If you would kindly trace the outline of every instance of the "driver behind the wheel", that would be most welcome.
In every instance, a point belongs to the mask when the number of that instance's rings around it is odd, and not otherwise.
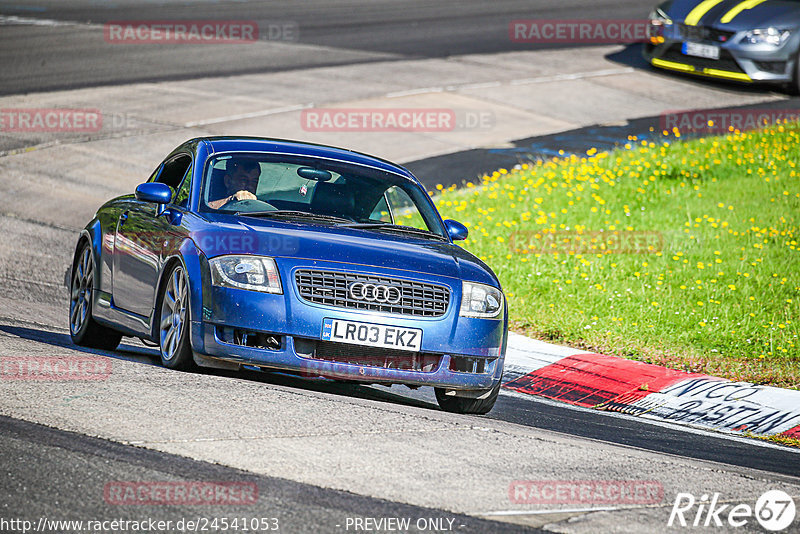
[[[223,181],[227,193],[225,197],[208,202],[208,206],[213,209],[219,209],[231,202],[245,200],[257,200],[255,194],[260,175],[260,166],[257,161],[249,160],[238,160],[232,159],[227,162],[225,175]]]

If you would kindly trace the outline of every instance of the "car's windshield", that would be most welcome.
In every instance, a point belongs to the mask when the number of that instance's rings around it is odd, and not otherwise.
[[[339,224],[373,230],[388,231],[405,228],[421,230],[441,236],[446,235],[425,191],[416,184],[400,176],[369,168],[310,158],[243,153],[222,155],[210,159],[205,173],[202,191],[201,210],[245,215],[318,222],[322,224]]]

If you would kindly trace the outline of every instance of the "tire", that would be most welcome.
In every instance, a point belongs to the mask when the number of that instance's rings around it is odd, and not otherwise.
[[[181,264],[177,264],[169,271],[160,296],[158,312],[158,336],[161,361],[165,367],[178,370],[187,370],[195,368],[190,342],[190,315],[188,283],[184,268]]]
[[[789,93],[794,96],[800,95],[800,50],[795,58],[794,74],[793,79],[789,87]]]
[[[70,335],[72,340],[76,345],[106,350],[115,350],[122,339],[122,334],[95,321],[92,316],[93,291],[95,279],[95,272],[94,259],[90,245],[86,242],[77,255],[77,260],[72,271],[70,285],[70,300],[69,315]]]
[[[470,414],[485,415],[492,409],[498,397],[501,385],[501,381],[499,381],[491,390],[489,396],[483,399],[470,398],[446,395],[446,389],[440,388],[435,388],[435,393],[437,401],[441,409],[447,412],[463,414]]]

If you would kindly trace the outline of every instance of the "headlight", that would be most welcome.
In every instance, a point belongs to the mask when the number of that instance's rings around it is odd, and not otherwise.
[[[740,44],[751,45],[766,44],[778,47],[782,45],[789,37],[791,33],[789,30],[780,30],[773,27],[763,29],[759,29],[748,31],[742,39]]]
[[[459,315],[465,317],[490,318],[494,318],[499,316],[503,308],[503,295],[501,291],[493,287],[482,284],[467,282],[462,282],[462,297]]]
[[[231,255],[214,258],[209,261],[212,284],[216,286],[236,288],[271,293],[282,294],[282,288],[276,264],[272,258],[255,256],[235,256]]]
[[[664,33],[664,27],[673,24],[672,20],[660,9],[656,9],[650,13],[648,27],[648,36],[651,43],[657,45],[665,42]]]

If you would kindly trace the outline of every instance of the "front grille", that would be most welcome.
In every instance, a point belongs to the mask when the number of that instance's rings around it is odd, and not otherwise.
[[[720,58],[717,60],[685,55],[682,52],[680,44],[676,43],[668,48],[660,58],[661,59],[692,65],[699,70],[706,68],[740,73],[743,72],[731,54],[725,49],[720,49]]]
[[[362,366],[423,372],[433,372],[438,369],[441,359],[441,355],[426,353],[419,353],[392,349],[378,348],[341,343],[321,341],[317,343],[312,357],[316,359]]]
[[[735,32],[716,29],[714,28],[702,26],[691,26],[683,24],[679,24],[680,33],[683,39],[688,40],[697,41],[728,42],[735,34]]]
[[[307,301],[330,306],[423,317],[440,317],[446,313],[450,297],[450,290],[445,286],[385,277],[330,271],[306,270],[297,270],[295,276],[297,288],[302,298]],[[350,287],[357,282],[387,286],[399,289],[399,299],[395,302],[379,302],[380,298],[372,300],[353,297]],[[367,297],[375,297],[371,293]]]

